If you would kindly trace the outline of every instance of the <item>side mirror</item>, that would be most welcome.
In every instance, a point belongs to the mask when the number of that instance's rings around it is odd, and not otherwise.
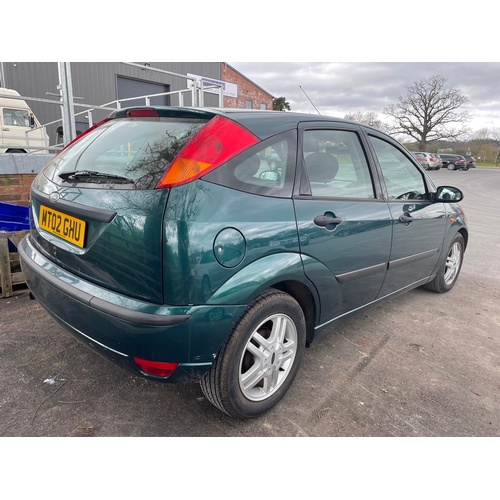
[[[35,127],[35,119],[33,114],[30,114],[29,121],[30,119],[30,127],[33,128]]]
[[[264,171],[259,174],[259,178],[265,180],[270,181],[277,182],[280,180],[280,176],[279,172],[270,170],[268,171]]]
[[[436,201],[447,203],[453,203],[460,202],[464,197],[463,192],[457,188],[449,186],[439,186],[434,196]]]

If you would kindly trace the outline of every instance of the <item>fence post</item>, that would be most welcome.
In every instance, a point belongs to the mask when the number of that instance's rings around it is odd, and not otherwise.
[[[60,82],[59,86],[61,91],[62,109],[63,133],[63,143],[65,145],[72,141],[76,136],[73,95],[70,65],[71,63],[58,63],[59,80]]]

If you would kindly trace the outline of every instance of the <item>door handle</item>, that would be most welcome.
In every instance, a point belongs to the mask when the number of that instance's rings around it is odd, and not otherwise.
[[[330,216],[323,215],[319,215],[314,218],[314,223],[318,226],[322,227],[326,227],[333,224],[341,224],[343,219],[339,218]]]
[[[409,223],[415,220],[414,219],[414,218],[410,216],[405,215],[401,215],[399,218],[399,222],[402,223]]]

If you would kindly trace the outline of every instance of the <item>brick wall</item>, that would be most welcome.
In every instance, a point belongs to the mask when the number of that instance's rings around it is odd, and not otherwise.
[[[31,184],[37,173],[31,174],[6,174],[0,175],[0,201],[24,206],[28,206],[30,189]]]
[[[273,109],[272,103],[273,101],[273,97],[261,89],[242,75],[235,71],[228,65],[224,63],[221,63],[221,79],[226,82],[238,84],[238,97],[236,98],[224,96],[224,107],[231,108],[245,108],[247,99],[248,100],[252,101],[252,109],[260,109],[260,104],[265,104],[268,111]]]

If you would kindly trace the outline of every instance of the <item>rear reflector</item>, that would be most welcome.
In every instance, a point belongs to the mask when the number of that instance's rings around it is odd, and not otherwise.
[[[197,132],[180,151],[158,183],[156,189],[168,188],[190,182],[206,174],[239,153],[259,142],[258,138],[240,125],[222,116],[216,116]]]
[[[160,362],[156,361],[146,360],[134,357],[133,359],[141,371],[149,375],[160,377],[167,377],[171,375],[177,367],[179,363],[164,362]]]

